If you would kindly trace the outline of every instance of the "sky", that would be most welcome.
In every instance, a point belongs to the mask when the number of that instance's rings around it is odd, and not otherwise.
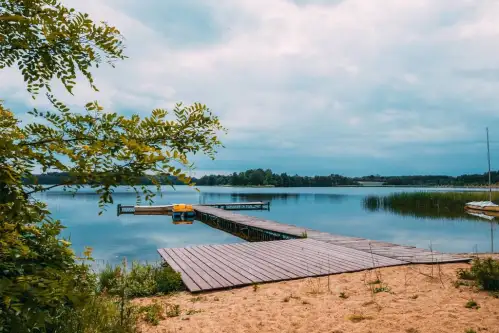
[[[170,108],[177,102],[206,104],[220,119],[229,132],[221,137],[226,148],[220,149],[215,162],[197,155],[193,160],[197,166],[195,177],[210,173],[226,173],[260,167],[294,174],[309,175],[337,173],[349,176],[371,175],[444,174],[482,173],[487,171],[487,157],[485,127],[490,127],[492,169],[499,168],[499,0],[252,0],[64,0],[65,4],[90,14],[95,21],[105,21],[119,29],[125,37],[127,59],[113,68],[103,66],[93,72],[100,93],[93,92],[83,78],[79,78],[74,98],[55,86],[55,95],[76,110],[89,101],[98,100],[108,110],[126,114],[148,115],[154,108]],[[0,96],[24,123],[31,121],[27,111],[34,106],[49,106],[42,96],[33,101],[25,90],[21,75],[14,69],[0,71]]]

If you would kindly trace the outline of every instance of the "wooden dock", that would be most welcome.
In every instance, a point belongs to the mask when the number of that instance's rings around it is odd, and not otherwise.
[[[310,239],[295,239],[281,241],[250,243],[244,243],[225,245],[207,245],[178,248],[158,249],[159,254],[174,270],[181,273],[182,279],[189,291],[194,292],[236,287],[258,283],[279,281],[365,270],[375,267],[383,267],[407,264],[406,262],[356,250]]]
[[[414,263],[456,262],[464,261],[461,257],[450,254],[446,254],[425,249],[360,238],[337,235],[306,228],[250,216],[239,214],[218,209],[212,207],[198,206],[194,206],[199,220],[219,229],[223,230],[250,241],[268,240],[266,238],[258,239],[251,236],[266,233],[273,235],[274,239],[288,239],[305,238],[312,239],[328,243],[388,257]]]
[[[143,206],[125,205],[117,204],[117,215],[119,216],[124,214],[143,215],[171,215],[173,208],[173,204],[165,205],[147,206]],[[219,203],[214,203],[198,205],[196,206],[200,207],[212,207],[227,210],[270,210],[270,202],[265,202],[260,201],[256,202],[241,202]]]
[[[160,255],[168,265],[181,274],[183,282],[191,292],[237,287],[257,283],[287,280],[363,270],[375,268],[409,264],[430,264],[468,261],[471,259],[419,248],[353,237],[341,236],[255,217],[235,213],[214,207],[198,205],[194,207],[199,220],[211,226],[225,231],[252,242],[248,243],[223,245],[206,245],[181,248],[173,248],[157,249]]]

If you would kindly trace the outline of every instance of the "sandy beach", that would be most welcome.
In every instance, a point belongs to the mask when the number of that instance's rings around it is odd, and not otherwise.
[[[436,332],[463,333],[470,328],[477,332],[499,333],[499,299],[468,286],[455,287],[456,271],[461,268],[469,268],[470,264],[447,264],[443,265],[414,265],[386,268],[375,270],[259,285],[230,290],[200,294],[180,293],[175,295],[135,300],[135,304],[144,305],[157,302],[166,309],[170,306],[180,305],[180,315],[176,317],[164,317],[156,327],[141,320],[140,331],[146,333],[160,333],[181,332],[185,333],[224,332],[228,333],[241,332],[275,333],[280,332],[321,332],[336,333],[359,332],[405,332],[410,333]],[[470,299],[478,303],[479,309],[464,307]],[[381,283],[371,284],[378,279]]]

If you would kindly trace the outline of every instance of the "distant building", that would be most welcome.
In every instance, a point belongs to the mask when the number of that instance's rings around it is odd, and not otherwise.
[[[358,181],[359,185],[362,186],[383,186],[384,182],[368,181]]]

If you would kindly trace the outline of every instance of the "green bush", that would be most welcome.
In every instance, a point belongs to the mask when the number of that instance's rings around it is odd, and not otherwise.
[[[138,312],[135,307],[125,304],[122,308],[120,303],[116,302],[109,297],[95,296],[90,299],[85,305],[80,308],[67,310],[62,313],[54,328],[53,332],[74,333],[87,333],[91,332],[114,333],[135,333],[137,329],[136,325]]]
[[[176,291],[180,291],[184,289],[183,283],[181,279],[181,275],[173,270],[172,268],[167,266],[168,267],[161,267],[155,271],[155,279],[157,286],[157,292],[165,294],[171,293]]]
[[[158,325],[160,320],[165,318],[164,317],[162,313],[163,309],[160,304],[156,303],[153,303],[153,304],[141,307],[139,310],[140,313],[145,313],[144,318],[145,321],[152,324],[152,325],[156,326]]]
[[[111,290],[115,290],[118,286],[116,277],[121,274],[121,266],[112,267],[110,264],[107,264],[105,268],[99,272],[98,277],[99,284],[98,285],[98,292],[107,292]]]
[[[459,270],[457,274],[459,279],[468,280],[474,280],[478,287],[484,290],[495,291],[499,290],[499,261],[491,258],[483,259],[478,258],[473,261],[472,266],[469,270]]]
[[[144,265],[141,265],[135,262],[132,265],[131,269],[127,276],[127,281],[129,290],[128,290],[130,297],[141,297],[153,295],[158,293],[157,283],[155,278],[156,274],[157,267],[154,267],[148,264]]]
[[[133,262],[130,270],[125,273],[125,287],[121,286],[124,269],[120,266],[113,267],[109,265],[99,273],[99,283],[98,290],[105,291],[111,295],[120,296],[125,290],[127,297],[143,297],[161,294],[166,294],[178,291],[183,290],[183,285],[180,274],[176,272],[170,267],[156,266],[149,264],[141,264]]]

